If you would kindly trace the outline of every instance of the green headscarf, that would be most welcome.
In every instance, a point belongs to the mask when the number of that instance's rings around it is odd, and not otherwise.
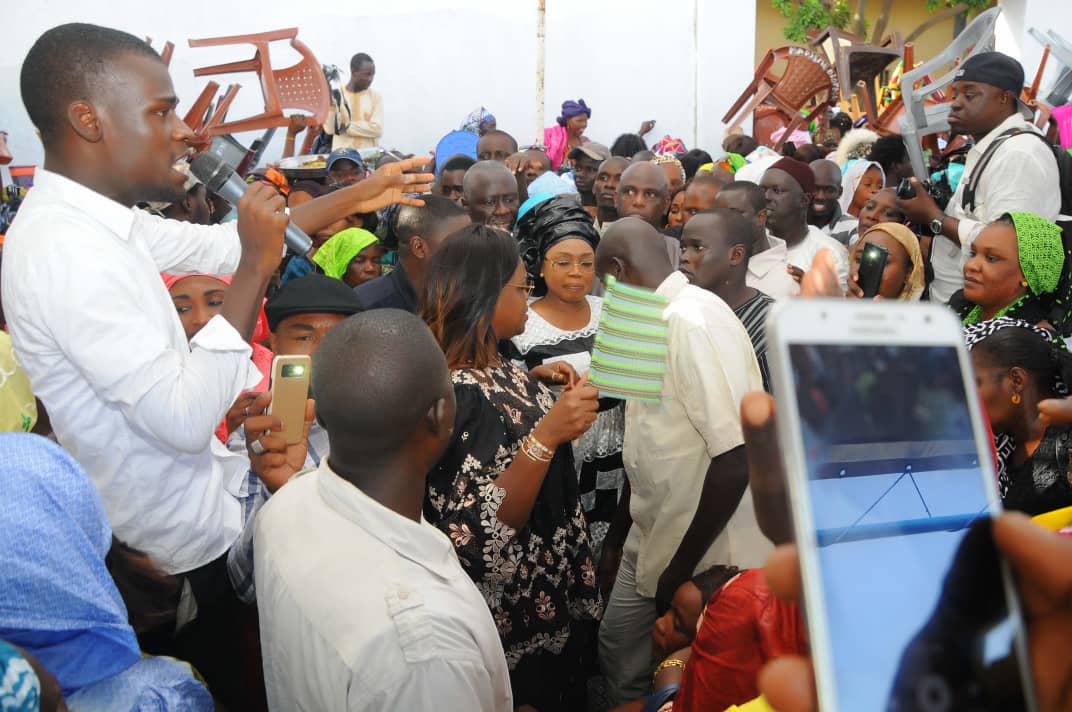
[[[349,265],[355,256],[368,247],[378,243],[378,238],[370,232],[364,229],[351,227],[337,233],[325,242],[316,252],[312,259],[318,265],[322,268],[327,276],[337,279],[342,279],[346,273]]]
[[[1054,223],[1032,213],[1022,212],[1007,213],[1012,220],[1017,238],[1018,260],[1029,291],[996,314],[995,318],[1016,313],[1018,309],[1030,300],[1053,294],[1057,287],[1064,268],[1065,258],[1061,228]],[[964,320],[964,324],[975,324],[981,321],[982,308],[976,305]]]

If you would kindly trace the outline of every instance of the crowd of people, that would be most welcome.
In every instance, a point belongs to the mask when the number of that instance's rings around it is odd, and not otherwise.
[[[254,169],[236,206],[212,195],[187,167],[195,134],[181,121],[167,67],[144,41],[114,29],[73,23],[49,30],[34,43],[21,67],[21,97],[46,154],[2,247],[1,434],[0,708],[16,710],[427,710],[750,710],[815,708],[795,558],[773,418],[765,325],[778,300],[817,297],[945,302],[961,317],[995,450],[1005,507],[1035,516],[1072,506],[1072,354],[1072,238],[1059,227],[1065,159],[1038,137],[1019,101],[1024,69],[1009,56],[984,52],[961,64],[952,90],[950,126],[973,142],[944,207],[913,177],[902,138],[853,129],[844,113],[823,118],[815,142],[775,151],[738,132],[707,151],[668,137],[648,147],[652,121],[606,145],[588,139],[593,107],[569,99],[539,145],[521,147],[484,106],[464,119],[470,150],[450,155],[368,158],[384,133],[383,99],[371,89],[377,66],[360,53],[322,128],[298,117],[287,130],[286,155],[306,129],[330,151],[322,178],[289,179],[275,164]],[[995,539],[1020,576],[1042,710],[1072,709],[1062,638],[1039,630],[1064,630],[1072,619],[1072,544],[1012,515],[996,522]],[[609,278],[664,299],[667,350],[662,395],[653,402],[603,397],[587,379]],[[272,413],[270,379],[275,355],[312,357],[311,387],[300,437]],[[871,245],[887,253],[876,295],[864,294],[860,256]],[[291,223],[313,238],[309,254],[287,253],[283,232]]]

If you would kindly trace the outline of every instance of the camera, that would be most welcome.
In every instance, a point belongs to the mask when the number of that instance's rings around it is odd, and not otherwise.
[[[952,197],[954,192],[944,171],[938,181],[920,181],[925,191],[943,211]],[[901,179],[896,189],[896,194],[899,199],[910,199],[916,197],[917,192],[909,177]]]

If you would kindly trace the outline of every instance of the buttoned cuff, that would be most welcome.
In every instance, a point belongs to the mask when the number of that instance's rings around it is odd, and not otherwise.
[[[215,315],[194,336],[190,342],[191,349],[197,348],[217,352],[232,352],[243,356],[246,367],[245,373],[240,388],[244,390],[253,388],[262,380],[263,376],[252,361],[252,346],[244,340],[233,326],[222,315]]]

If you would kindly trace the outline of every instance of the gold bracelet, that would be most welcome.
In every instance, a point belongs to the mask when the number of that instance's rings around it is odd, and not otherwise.
[[[524,440],[529,446],[531,448],[537,452],[548,458],[553,458],[555,451],[549,448],[542,443],[530,432]]]
[[[685,661],[675,658],[667,658],[657,667],[653,676],[653,689],[655,686],[655,680],[664,669],[671,667],[677,667],[684,670],[686,665]]]
[[[526,440],[523,440],[520,449],[522,453],[535,462],[547,463],[551,461],[551,458],[545,458],[536,453],[531,450]]]

